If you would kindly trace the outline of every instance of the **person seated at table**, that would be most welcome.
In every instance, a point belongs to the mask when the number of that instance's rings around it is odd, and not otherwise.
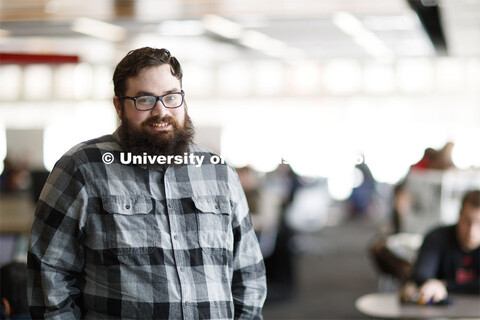
[[[420,304],[437,303],[447,298],[449,293],[480,294],[480,189],[467,192],[464,196],[458,220],[456,225],[438,227],[426,235],[415,264],[414,269],[409,281],[401,288],[400,295],[402,301],[415,301]]]

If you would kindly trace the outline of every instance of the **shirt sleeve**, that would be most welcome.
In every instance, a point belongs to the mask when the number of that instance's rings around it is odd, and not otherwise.
[[[80,284],[79,277],[83,269],[84,263],[83,247],[81,243],[82,234],[81,227],[87,200],[83,176],[71,157],[65,156],[58,161],[46,182],[36,208],[35,217],[30,234],[28,254],[28,300],[31,314],[33,319],[81,319],[81,309],[78,302],[80,295]]]
[[[232,292],[235,309],[235,319],[262,319],[262,309],[267,293],[265,270],[263,259],[258,242],[257,238],[253,229],[246,199],[244,193],[237,176],[232,168],[229,175],[233,182],[232,194],[235,204],[233,208],[234,220],[233,224],[234,242],[234,254],[233,269]]]
[[[427,235],[424,240],[419,252],[412,276],[412,280],[413,280],[419,285],[430,279],[438,279],[442,254],[443,241],[438,237],[436,232],[432,232]]]

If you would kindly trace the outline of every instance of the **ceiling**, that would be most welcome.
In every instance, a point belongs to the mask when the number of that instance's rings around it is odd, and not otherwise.
[[[421,6],[437,8],[447,47],[447,55],[455,57],[480,57],[480,0],[391,0],[387,1],[369,0],[164,0],[98,0],[94,1],[78,0],[2,0],[0,7],[0,51],[13,51],[74,53],[93,41],[119,50],[140,37],[155,37],[165,39],[188,39],[188,43],[213,47],[213,54],[221,52],[220,47],[240,52],[244,58],[284,58],[326,59],[342,58],[369,59],[373,58],[388,59],[403,57],[430,57],[444,53],[435,48],[409,2],[416,2]],[[114,28],[106,30],[104,35],[86,35],[80,28],[80,23],[91,24],[99,32],[103,22]]]

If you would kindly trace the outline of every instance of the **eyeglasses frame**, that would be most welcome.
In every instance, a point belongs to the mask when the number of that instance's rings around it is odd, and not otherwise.
[[[139,111],[147,111],[151,110],[155,108],[158,101],[160,101],[163,106],[164,107],[168,109],[174,109],[178,108],[183,105],[185,96],[185,94],[184,90],[179,91],[181,92],[171,92],[161,96],[157,96],[145,94],[134,97],[126,96],[118,97],[118,99],[125,100],[133,100],[135,108]],[[152,108],[146,109],[139,109],[137,106],[137,99],[141,97],[145,97],[146,96],[150,96],[156,98],[156,100]],[[182,98],[181,104],[176,107],[167,107],[164,102],[163,99],[166,95],[167,96],[173,94],[180,94]]]

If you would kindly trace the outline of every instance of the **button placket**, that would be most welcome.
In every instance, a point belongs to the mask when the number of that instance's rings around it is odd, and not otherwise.
[[[182,247],[178,240],[179,238],[178,233],[182,232],[181,224],[179,222],[177,216],[174,211],[177,207],[179,211],[183,210],[175,203],[175,197],[171,194],[177,194],[179,190],[176,190],[175,185],[171,185],[169,182],[169,178],[174,179],[171,175],[172,175],[171,167],[167,169],[164,178],[166,205],[166,209],[169,222],[170,234],[171,234],[173,254],[175,261],[175,265],[179,278],[181,293],[181,300],[186,301],[191,300],[192,294],[190,287],[190,284],[192,280],[189,276],[189,271],[188,273],[184,265],[188,265],[185,259],[185,257],[182,251]],[[191,319],[187,308],[184,312],[184,319]],[[183,307],[187,307],[186,303]]]

